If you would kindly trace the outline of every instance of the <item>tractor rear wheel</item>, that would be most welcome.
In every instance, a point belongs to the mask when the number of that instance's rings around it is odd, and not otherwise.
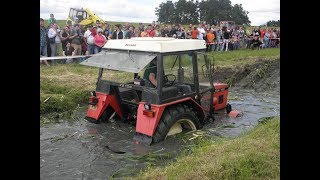
[[[153,142],[156,143],[164,140],[166,137],[186,131],[196,130],[201,128],[202,126],[198,118],[193,110],[186,106],[180,104],[178,105],[171,106],[166,108],[159,122],[156,130],[153,137],[152,138]]]

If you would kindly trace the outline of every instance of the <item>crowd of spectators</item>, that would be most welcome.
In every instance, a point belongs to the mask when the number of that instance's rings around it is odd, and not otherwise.
[[[129,23],[119,24],[112,27],[106,22],[103,26],[98,20],[94,26],[90,25],[86,27],[82,27],[82,25],[78,24],[73,25],[69,24],[60,29],[58,26],[53,14],[51,14],[48,21],[49,25],[48,27],[44,27],[44,20],[40,18],[40,56],[58,56],[61,47],[63,56],[88,55],[99,53],[108,40],[113,39],[129,39],[133,37],[171,37],[181,39],[198,39],[205,40],[207,45],[206,52],[216,51],[218,52],[236,50],[242,48],[256,49],[278,47],[280,46],[280,28],[261,28],[251,30],[245,29],[241,26],[223,27],[208,24],[205,22],[195,25],[191,24],[185,27],[180,24],[165,25],[161,25],[161,29],[159,23],[154,21],[147,26],[140,22],[137,28]],[[78,62],[82,59],[76,59],[68,58],[59,62],[63,63]],[[42,61],[47,65],[49,65],[48,61]],[[53,60],[52,65],[59,61]]]

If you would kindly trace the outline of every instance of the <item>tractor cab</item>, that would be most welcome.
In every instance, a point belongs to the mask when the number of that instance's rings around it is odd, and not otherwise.
[[[176,134],[183,131],[200,129],[205,123],[210,118],[214,119],[213,112],[227,107],[231,111],[230,107],[227,103],[228,85],[220,83],[213,83],[213,59],[208,57],[204,52],[206,47],[205,41],[200,40],[165,38],[151,38],[136,38],[120,40],[111,40],[106,44],[101,52],[96,56],[89,58],[81,63],[83,65],[99,67],[99,72],[96,89],[92,92],[86,117],[88,121],[95,123],[106,121],[112,117],[119,119],[131,121],[136,125],[136,132],[135,139],[149,144],[153,142],[155,143],[163,140],[168,136]]]

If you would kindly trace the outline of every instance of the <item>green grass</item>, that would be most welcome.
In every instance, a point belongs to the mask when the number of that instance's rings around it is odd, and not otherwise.
[[[266,122],[262,123],[252,130],[239,137],[231,139],[222,138],[211,141],[206,140],[194,147],[192,153],[188,155],[184,154],[177,158],[176,161],[169,164],[163,167],[149,167],[146,171],[142,172],[136,177],[133,179],[280,179],[280,118],[276,117]]]
[[[280,48],[269,48],[265,49],[257,50],[242,49],[233,51],[221,52],[212,52],[208,54],[214,55],[213,56],[215,66],[225,67],[226,66],[236,66],[250,64],[257,60],[258,59],[279,59],[280,55]]]
[[[76,107],[80,104],[88,100],[89,92],[95,89],[95,83],[97,76],[98,68],[88,67],[77,64],[71,64],[69,65],[59,65],[48,67],[44,67],[46,66],[40,68],[40,114],[43,114],[53,112],[62,112],[67,111]]]

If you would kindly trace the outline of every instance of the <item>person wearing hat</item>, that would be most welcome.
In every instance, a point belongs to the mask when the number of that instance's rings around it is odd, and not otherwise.
[[[120,24],[116,24],[118,25],[114,25],[116,26],[116,30],[114,31],[112,35],[112,39],[124,39],[122,30],[121,29],[121,25]]]

